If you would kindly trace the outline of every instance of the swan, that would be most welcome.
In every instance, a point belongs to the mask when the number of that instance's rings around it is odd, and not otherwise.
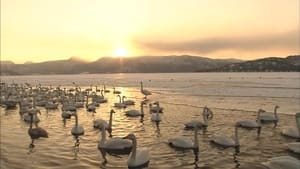
[[[266,113],[260,114],[260,120],[262,123],[265,122],[272,122],[274,123],[274,127],[276,127],[278,122],[278,120],[277,109],[280,108],[277,104],[274,109],[274,114],[270,113]]]
[[[195,126],[194,135],[194,141],[193,141],[189,138],[181,136],[179,136],[172,138],[169,139],[168,142],[171,147],[182,149],[197,149],[199,148],[198,133],[198,128],[199,127]]]
[[[259,137],[261,130],[261,126],[260,115],[262,112],[266,112],[264,110],[260,109],[259,109],[257,113],[257,119],[256,121],[250,120],[246,120],[238,121],[237,124],[239,127],[249,129],[257,129],[257,134]]]
[[[125,111],[125,115],[131,117],[144,116],[143,105],[144,104],[143,101],[140,103],[140,111],[136,110],[132,109],[134,110],[131,110]]]
[[[149,105],[150,109],[149,107],[150,111],[151,112],[157,113],[155,112],[159,111],[161,114],[163,112],[163,108],[161,107],[160,106],[159,102],[157,101],[152,104],[151,102]],[[154,105],[156,106],[153,106]]]
[[[41,137],[48,138],[48,132],[44,129],[39,127],[33,128],[32,129],[33,119],[34,114],[33,113],[29,113],[30,117],[31,117],[30,124],[30,128],[28,129],[28,133],[32,140],[32,141],[30,145],[31,149],[32,148],[34,147],[34,143],[33,145],[35,139],[37,139]]]
[[[292,143],[288,143],[287,146],[289,150],[295,153],[299,153],[300,155],[300,142],[290,142]]]
[[[137,141],[135,135],[132,133],[129,134],[122,139],[128,139],[132,140],[133,146],[132,150],[130,154],[127,162],[128,168],[135,168],[144,167],[148,166],[148,165],[150,161],[150,154],[148,149],[146,148],[141,148],[137,149]]]
[[[96,106],[94,102],[90,103],[88,103],[88,100],[89,96],[85,96],[87,97],[86,102],[86,108],[88,112],[91,112],[96,113]]]
[[[114,86],[113,88],[113,94],[121,94],[121,91],[116,90]]]
[[[158,109],[156,113],[152,113],[151,117],[151,121],[158,122],[162,121],[161,120],[161,117]]]
[[[210,114],[212,116],[213,113],[212,112],[206,105],[203,109],[202,115],[203,119],[203,121],[199,120],[192,120],[184,124],[186,129],[192,129],[196,126],[200,128],[206,128],[208,125],[208,119],[209,115],[207,114]]]
[[[212,142],[215,144],[216,144],[225,148],[232,147],[236,148],[237,149],[239,148],[240,144],[239,145],[238,132],[238,124],[236,124],[234,130],[234,138],[231,138],[227,136],[221,134],[219,135],[213,135],[211,141]]]
[[[118,103],[114,103],[114,107],[121,108],[126,108],[127,107],[123,102],[122,104],[121,97],[120,95],[117,95],[119,99],[119,102]]]
[[[281,156],[277,157],[274,157],[270,159],[268,159],[268,161],[261,163],[269,169],[299,169],[300,167],[300,160],[297,159],[293,157],[289,156]]]
[[[61,115],[63,119],[70,119],[73,113],[72,111],[62,111],[62,114]]]
[[[135,101],[131,100],[123,100],[128,97],[124,96],[122,98],[122,103],[126,105],[135,105]]]
[[[144,97],[146,100],[148,95],[152,95],[152,94],[149,90],[143,89],[143,82],[142,81],[140,82],[141,88],[141,92],[144,96]]]
[[[106,85],[104,85],[103,89],[105,93],[109,93],[111,91],[107,89],[106,90]]]
[[[102,123],[101,126],[101,139],[98,144],[98,148],[100,151],[104,159],[104,163],[108,162],[107,161],[106,157],[106,153],[113,154],[128,154],[131,152],[133,145],[131,141],[117,137],[112,138],[108,140],[106,138],[106,130],[104,125]]]
[[[71,131],[71,134],[75,136],[76,137],[82,135],[84,135],[84,130],[83,126],[79,125],[78,122],[78,117],[77,113],[74,113],[71,115],[75,116],[75,124]]]
[[[111,135],[112,129],[112,121],[113,113],[114,113],[116,112],[112,109],[111,108],[109,122],[108,124],[105,120],[101,119],[98,119],[93,121],[93,127],[96,128],[100,129],[104,128],[101,126],[105,126],[104,127]]]
[[[294,127],[287,127],[285,128],[281,131],[282,135],[289,136],[289,137],[298,138],[299,140],[300,136],[300,112],[299,112],[295,114],[296,121],[296,125],[298,126]]]
[[[32,108],[28,110],[28,112],[23,115],[23,118],[25,122],[29,122],[33,121],[34,123],[38,123],[40,120],[38,116],[37,117],[37,113],[41,115],[41,114],[40,110],[35,108]],[[34,117],[31,117],[32,116]]]

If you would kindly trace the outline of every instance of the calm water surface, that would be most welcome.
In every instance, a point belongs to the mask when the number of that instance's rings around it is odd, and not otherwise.
[[[85,75],[7,76],[1,77],[1,82],[13,83],[25,83],[57,86],[60,85],[67,88],[71,88],[74,82],[83,88],[87,88],[92,84],[102,88],[104,83],[109,90],[114,86],[129,98],[137,102],[136,106],[130,106],[126,109],[139,109],[139,104],[143,96],[140,92],[139,82],[144,81],[144,87],[154,93],[149,97],[150,101],[159,101],[164,110],[162,120],[158,126],[150,121],[151,115],[145,105],[145,119],[125,117],[123,109],[116,109],[113,119],[113,136],[124,136],[131,132],[135,133],[139,147],[146,147],[150,148],[151,158],[148,168],[229,168],[264,168],[259,164],[271,157],[288,154],[300,158],[295,154],[288,152],[285,144],[296,140],[280,136],[281,129],[286,126],[295,126],[294,114],[300,111],[299,73],[173,73],[171,74],[99,74]],[[115,156],[107,156],[108,164],[102,165],[103,158],[97,148],[98,142],[101,138],[99,131],[93,128],[93,120],[99,118],[108,119],[110,110],[115,102],[118,102],[118,98],[110,92],[104,95],[108,99],[108,103],[102,104],[98,107],[94,116],[83,108],[78,110],[79,122],[85,129],[85,135],[80,137],[80,144],[78,149],[73,147],[75,140],[70,132],[74,124],[74,117],[64,124],[61,118],[61,104],[58,110],[47,111],[42,106],[39,126],[47,130],[49,134],[49,138],[37,140],[33,151],[27,147],[31,141],[27,133],[29,126],[21,118],[17,110],[7,110],[1,108],[1,168],[36,168],[40,169],[47,168],[67,168],[126,168],[127,155]],[[279,114],[280,121],[278,127],[274,129],[272,124],[263,125],[261,137],[257,140],[255,131],[249,132],[243,129],[239,130],[241,149],[239,154],[235,154],[233,149],[221,149],[209,143],[210,137],[217,132],[233,136],[233,125],[237,120],[246,119],[255,119],[256,111],[260,108],[272,112],[275,105],[280,105]],[[183,130],[184,123],[192,119],[202,118],[200,113],[205,105],[212,109],[215,118],[209,122],[209,126],[206,133],[199,132],[199,139],[200,151],[197,159],[192,151],[177,151],[169,147],[166,142],[171,136],[181,135],[193,138],[193,131]]]

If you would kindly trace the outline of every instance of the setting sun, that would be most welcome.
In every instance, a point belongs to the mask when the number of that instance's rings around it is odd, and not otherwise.
[[[126,49],[122,47],[119,47],[115,49],[114,52],[113,56],[116,57],[124,57],[128,56],[128,52],[127,49]]]

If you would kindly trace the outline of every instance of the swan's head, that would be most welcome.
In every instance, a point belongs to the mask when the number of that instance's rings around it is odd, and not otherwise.
[[[300,112],[299,112],[295,114],[297,118],[300,118]]]
[[[276,104],[275,109],[279,108],[281,107],[277,105]]]
[[[110,112],[112,115],[112,113],[116,113],[112,108]]]
[[[261,109],[259,109],[258,112],[259,113],[267,112],[265,110]]]
[[[122,98],[128,98],[126,96],[122,96]]]
[[[102,123],[99,124],[99,129],[101,130],[105,130],[106,128],[104,124]]]
[[[127,136],[123,137],[123,139],[127,139],[134,140],[136,139],[135,135],[133,133],[129,133]]]

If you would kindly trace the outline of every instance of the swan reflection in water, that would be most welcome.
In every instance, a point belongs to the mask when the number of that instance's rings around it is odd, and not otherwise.
[[[75,142],[74,143],[73,150],[74,156],[74,160],[76,160],[78,156],[79,150],[80,140],[79,136],[74,136]]]

